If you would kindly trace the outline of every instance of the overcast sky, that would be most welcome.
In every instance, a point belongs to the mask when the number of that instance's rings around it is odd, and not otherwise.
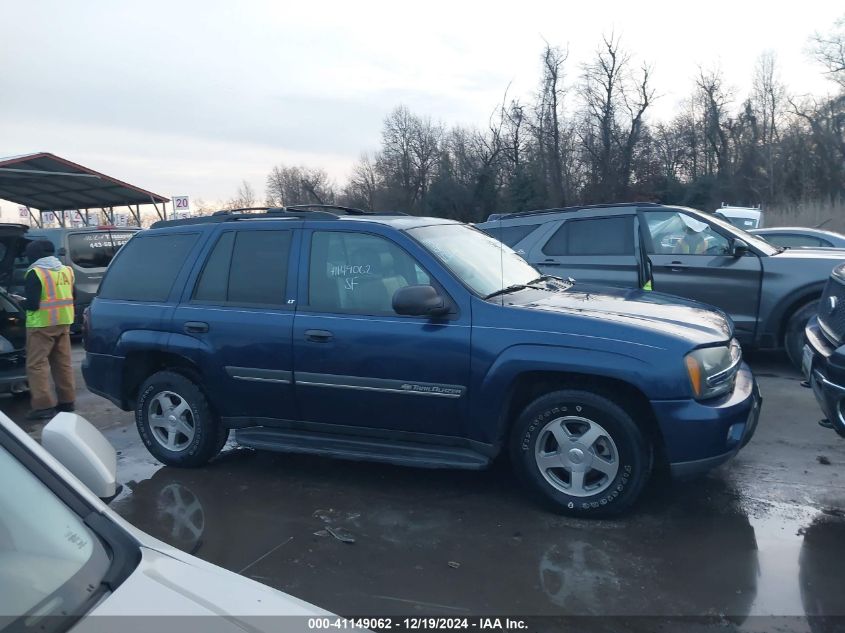
[[[728,84],[737,88],[737,104],[745,96],[756,59],[767,48],[777,53],[782,78],[793,93],[824,93],[832,89],[806,54],[807,38],[816,30],[826,31],[845,9],[841,2],[813,0],[791,3],[710,0],[700,3],[630,1],[574,2],[521,0],[517,2],[369,2],[365,1],[275,2],[226,1],[0,0],[0,157],[46,150],[168,197],[183,194],[209,201],[233,196],[242,178],[249,181],[263,199],[264,177],[275,163],[321,166],[342,182],[361,151],[377,149],[383,117],[398,103],[448,124],[484,125],[510,83],[510,95],[528,99],[537,85],[543,40],[569,48],[568,81],[576,82],[580,64],[594,53],[602,34],[615,30],[635,59],[653,63],[655,85],[660,96],[651,118],[669,117],[680,99],[689,94],[698,66],[721,66]],[[3,203],[4,216],[13,216],[15,207]]]

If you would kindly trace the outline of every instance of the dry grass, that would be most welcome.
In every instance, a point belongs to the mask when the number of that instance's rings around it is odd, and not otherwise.
[[[792,204],[772,205],[764,208],[764,221],[766,227],[789,226],[818,227],[838,232],[845,233],[845,200],[837,199],[825,201],[808,201]]]

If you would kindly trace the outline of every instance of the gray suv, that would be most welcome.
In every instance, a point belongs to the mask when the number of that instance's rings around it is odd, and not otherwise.
[[[582,282],[643,289],[650,283],[654,290],[700,301],[721,308],[735,320],[737,338],[749,348],[785,348],[793,364],[800,369],[805,324],[816,312],[819,298],[832,268],[845,260],[845,253],[831,250],[785,249],[774,246],[713,215],[687,208],[649,203],[622,203],[493,215],[478,227],[506,244],[545,273],[573,277]]]

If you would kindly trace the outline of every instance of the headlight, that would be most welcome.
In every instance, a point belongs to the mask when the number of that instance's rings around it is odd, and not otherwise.
[[[741,349],[739,343],[734,339],[726,346],[698,349],[689,353],[685,358],[685,362],[694,396],[699,400],[712,398],[732,390],[741,361]]]

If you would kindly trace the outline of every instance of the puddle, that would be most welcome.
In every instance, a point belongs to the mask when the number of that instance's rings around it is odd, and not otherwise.
[[[774,502],[744,495],[731,480],[717,475],[688,486],[672,486],[652,492],[636,513],[610,521],[594,522],[568,519],[545,511],[529,500],[505,467],[486,472],[424,471],[299,456],[276,455],[235,449],[202,470],[179,470],[151,464],[144,451],[127,442],[120,468],[137,478],[113,507],[142,529],[175,546],[235,571],[246,567],[263,582],[340,613],[481,613],[523,615],[709,616],[752,631],[759,615],[839,614],[845,572],[836,561],[845,561],[845,520],[809,505]],[[354,533],[354,545],[323,535],[326,525]]]

